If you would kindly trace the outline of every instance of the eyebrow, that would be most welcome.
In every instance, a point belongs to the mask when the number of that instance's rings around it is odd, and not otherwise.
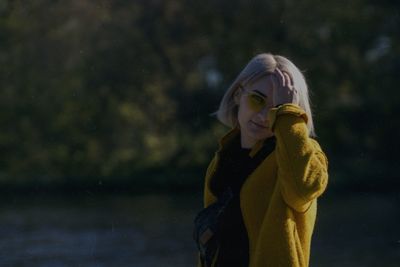
[[[256,92],[266,98],[267,98],[267,96],[258,90],[253,90]]]

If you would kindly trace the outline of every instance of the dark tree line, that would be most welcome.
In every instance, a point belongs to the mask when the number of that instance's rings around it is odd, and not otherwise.
[[[39,0],[35,1],[0,1],[0,128],[0,182],[4,185],[64,185],[70,183],[125,183],[192,184],[201,181],[204,170],[216,146],[216,139],[226,130],[209,115],[215,110],[225,89],[251,57],[260,52],[271,52],[289,57],[303,70],[310,86],[318,136],[329,157],[335,183],[369,183],[371,188],[388,182],[398,184],[395,172],[399,142],[398,91],[400,63],[400,5],[395,1],[314,1],[172,1],[64,1]]]

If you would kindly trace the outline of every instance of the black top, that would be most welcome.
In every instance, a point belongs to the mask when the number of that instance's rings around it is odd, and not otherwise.
[[[241,148],[240,139],[240,135],[238,135],[227,148],[221,151],[219,164],[215,174],[212,178],[210,186],[213,193],[219,198],[228,187],[232,189],[234,196],[226,208],[221,219],[220,226],[218,231],[220,245],[216,267],[232,266],[245,267],[249,265],[249,252],[247,232],[245,228],[240,207],[240,190],[246,179],[257,167],[273,150],[275,146],[275,138],[273,137],[267,139],[262,147],[252,159],[249,155],[251,149]]]

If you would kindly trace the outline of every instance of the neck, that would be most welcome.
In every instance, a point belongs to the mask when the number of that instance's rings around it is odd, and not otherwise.
[[[253,147],[257,142],[256,140],[250,140],[246,138],[242,137],[244,136],[242,134],[240,138],[241,140],[241,147],[244,148],[249,149]]]

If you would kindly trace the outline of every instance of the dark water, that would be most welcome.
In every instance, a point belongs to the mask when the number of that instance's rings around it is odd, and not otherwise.
[[[400,194],[395,195],[354,193],[343,195],[329,195],[321,199],[319,203],[319,213],[313,241],[311,266],[318,266],[363,267],[400,267]]]
[[[178,195],[102,196],[89,194],[81,197],[18,197],[3,199],[0,205],[0,266],[99,266],[196,266],[196,250],[191,238],[193,216],[202,205],[199,196]],[[379,195],[375,196],[359,194],[359,195],[327,197],[320,200],[318,223],[315,231],[312,252],[311,266],[348,266],[357,267],[382,266],[389,267],[400,266],[399,197]]]

